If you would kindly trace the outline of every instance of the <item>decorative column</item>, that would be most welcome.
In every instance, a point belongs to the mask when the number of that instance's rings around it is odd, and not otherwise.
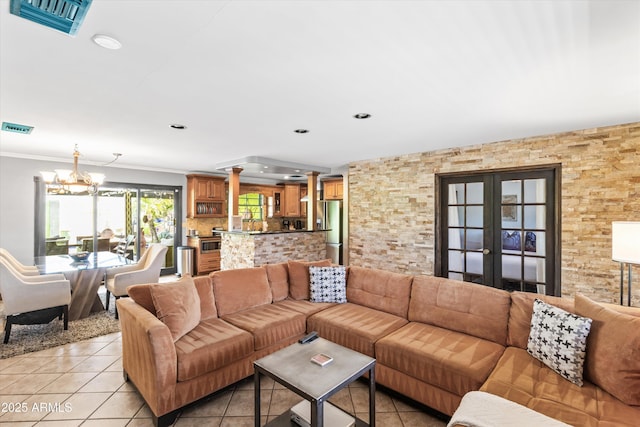
[[[317,219],[317,200],[318,202],[317,190],[318,178],[319,172],[312,171],[305,174],[308,176],[307,189],[307,230],[312,231],[316,229]]]
[[[233,230],[233,216],[238,214],[240,182],[240,174],[243,169],[238,167],[235,167],[230,170],[229,176],[228,193],[228,229],[229,231]]]

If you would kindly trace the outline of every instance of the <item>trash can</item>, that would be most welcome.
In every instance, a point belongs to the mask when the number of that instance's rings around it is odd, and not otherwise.
[[[193,271],[194,255],[195,248],[188,246],[178,246],[177,249],[177,276],[189,275],[193,275]]]

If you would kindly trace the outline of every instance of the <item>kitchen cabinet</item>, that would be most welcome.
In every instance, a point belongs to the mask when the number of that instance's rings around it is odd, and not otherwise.
[[[300,194],[301,188],[300,184],[285,184],[284,193],[284,217],[300,217],[301,213],[301,201],[300,203],[301,196]]]
[[[187,237],[187,245],[195,248],[194,259],[194,275],[201,275],[220,270],[220,260],[221,260],[219,247],[220,237],[209,238]]]
[[[323,181],[324,196],[324,200],[339,200],[343,199],[343,181],[344,180],[340,179],[335,180]]]
[[[201,218],[222,217],[226,217],[225,206],[226,193],[225,186],[225,178],[205,175],[187,175],[187,217],[192,218]]]

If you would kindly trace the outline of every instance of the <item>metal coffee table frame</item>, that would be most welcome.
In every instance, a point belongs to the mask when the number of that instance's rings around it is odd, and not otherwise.
[[[326,340],[319,338],[312,342],[304,345],[297,343],[262,358],[254,362],[255,412],[255,427],[261,427],[260,392],[260,378],[261,374],[271,378],[310,402],[311,406],[311,427],[322,427],[324,418],[323,404],[330,397],[365,374],[369,373],[369,425],[356,417],[356,426],[375,426],[375,359]],[[288,410],[266,425],[270,427],[295,425],[291,420]],[[334,358],[333,362],[323,367],[314,364],[309,360],[314,354],[325,353]]]

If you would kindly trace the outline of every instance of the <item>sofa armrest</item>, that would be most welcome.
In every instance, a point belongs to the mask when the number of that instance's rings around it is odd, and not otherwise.
[[[126,374],[133,382],[155,415],[160,416],[165,413],[167,400],[171,400],[169,396],[174,394],[177,381],[177,357],[174,342],[168,327],[151,313],[131,299],[125,298],[116,301],[121,324],[122,338],[123,368]]]

